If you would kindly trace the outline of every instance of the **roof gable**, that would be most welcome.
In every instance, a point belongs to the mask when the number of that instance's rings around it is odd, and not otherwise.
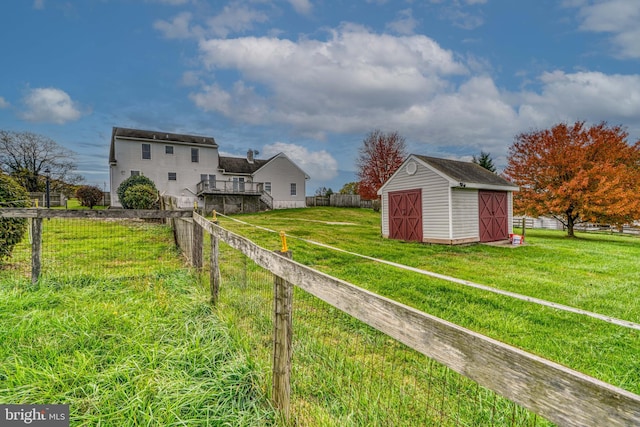
[[[305,179],[310,179],[310,176],[303,170],[285,154],[281,152],[267,160],[263,167],[266,166],[273,161],[278,158],[283,158],[287,160],[304,175]]]

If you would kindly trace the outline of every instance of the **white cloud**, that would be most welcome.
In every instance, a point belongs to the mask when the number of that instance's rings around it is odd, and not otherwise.
[[[464,74],[467,70],[464,65],[456,60],[451,52],[441,48],[432,40],[424,36],[398,37],[374,34],[356,26],[348,26],[332,32],[328,41],[304,39],[297,42],[282,39],[249,37],[232,39],[214,39],[200,42],[201,60],[210,69],[237,69],[243,77],[242,84],[229,89],[204,85],[201,93],[191,96],[201,108],[223,112],[231,117],[248,116],[242,111],[247,105],[252,107],[251,120],[266,122],[278,121],[290,124],[305,132],[315,132],[321,128],[349,130],[358,127],[361,115],[378,114],[391,110],[404,110],[416,102],[441,91],[449,84],[443,77]],[[253,91],[252,86],[267,87],[268,99],[264,91]]]
[[[0,109],[8,108],[10,105],[10,103],[4,99],[4,98],[0,96]]]
[[[201,40],[200,44],[201,60],[207,71],[201,71],[199,87],[190,95],[193,102],[203,110],[219,113],[240,123],[268,125],[283,125],[305,136],[322,140],[330,134],[365,134],[373,129],[398,130],[410,143],[414,152],[438,154],[441,148],[454,146],[470,155],[483,149],[502,159],[515,134],[535,128],[544,128],[562,121],[585,120],[589,122],[607,121],[628,126],[632,139],[640,137],[640,75],[611,75],[588,71],[569,73],[555,71],[536,76],[536,89],[510,92],[500,88],[488,72],[491,67],[482,65],[473,57],[459,57],[425,36],[395,36],[374,33],[352,24],[331,31],[327,40],[300,39],[296,41],[263,37]],[[212,71],[220,70],[237,72],[238,79],[231,83],[216,79]]]
[[[543,125],[553,122],[567,120],[584,119],[594,121],[599,121],[604,119],[620,121],[620,123],[634,123],[637,127],[640,114],[640,75],[608,75],[598,72],[581,72],[569,74],[559,71],[541,74],[540,79],[543,85],[540,93],[523,93],[520,108],[520,115],[524,119],[530,116],[532,121],[540,121]]]
[[[399,34],[408,35],[413,34],[418,22],[414,17],[411,9],[405,9],[398,12],[396,19],[386,25],[387,29]]]
[[[636,0],[602,0],[598,1],[590,0],[577,3],[570,3],[564,4],[570,7],[579,7],[580,29],[585,31],[611,34],[611,41],[616,49],[616,54],[625,58],[640,58],[640,16],[640,2]]]
[[[36,88],[30,90],[23,100],[24,104],[28,108],[20,114],[23,119],[34,122],[47,122],[61,124],[79,119],[83,113],[76,107],[76,104],[67,93],[59,89],[53,88]]]
[[[260,23],[268,21],[267,15],[262,12],[239,3],[232,3],[223,7],[220,13],[204,20],[202,25],[195,23],[198,20],[189,12],[182,12],[178,14],[169,21],[162,20],[158,20],[153,24],[154,28],[162,33],[164,37],[172,39],[201,38],[208,35],[224,38],[233,33],[241,33],[253,29],[255,23]]]
[[[232,33],[240,33],[253,28],[254,23],[266,22],[268,18],[264,13],[237,3],[233,3],[225,6],[219,14],[207,20],[207,23],[211,34],[221,37],[226,37]]]
[[[199,93],[191,94],[190,97],[198,107],[202,108],[205,111],[212,111],[221,113],[224,115],[228,116],[232,114],[231,103],[232,99],[231,95],[219,87],[219,86],[215,84],[213,85],[206,85],[202,87],[202,91]]]
[[[476,6],[485,4],[488,0],[450,0],[446,2],[439,0],[431,0],[431,3],[436,4],[442,4],[439,13],[441,18],[450,21],[455,26],[467,30],[472,30],[483,25],[484,23],[484,19],[481,13]]]
[[[44,0],[34,0],[33,5],[33,9],[39,10],[43,10],[45,7]]]
[[[296,11],[300,14],[307,15],[311,12],[312,6],[311,2],[308,0],[288,0],[288,1]]]
[[[263,147],[262,153],[262,157],[268,158],[279,153],[283,153],[311,177],[315,180],[321,181],[335,178],[338,174],[338,163],[329,152],[323,150],[311,152],[306,148],[298,145],[277,142],[273,144],[268,144]]]
[[[192,37],[199,34],[198,27],[192,29],[190,26],[190,22],[192,17],[191,13],[187,12],[182,12],[174,17],[170,22],[162,20],[158,20],[153,24],[154,28],[163,33],[164,37],[171,39],[179,39]]]

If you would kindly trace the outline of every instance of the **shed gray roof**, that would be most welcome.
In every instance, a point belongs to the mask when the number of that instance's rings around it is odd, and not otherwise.
[[[219,148],[213,137],[208,137],[195,135],[179,134],[165,132],[115,127],[113,127],[110,149],[109,162],[115,164],[115,147],[114,145],[116,137],[122,139],[145,140],[152,142],[171,143],[196,144],[210,146],[214,148]]]
[[[509,186],[517,188],[517,186],[496,174],[491,172],[477,164],[470,162],[459,161],[432,157],[417,155],[412,155],[425,163],[426,163],[457,182],[478,184],[500,186]]]
[[[272,159],[264,160],[258,159],[254,159],[253,163],[249,163],[246,158],[229,157],[219,156],[219,168],[226,173],[239,174],[244,174],[251,175],[270,161]]]

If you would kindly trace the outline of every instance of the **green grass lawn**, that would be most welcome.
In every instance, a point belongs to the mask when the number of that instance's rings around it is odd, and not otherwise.
[[[364,209],[309,208],[240,215],[234,218],[289,234],[288,244],[297,261],[465,327],[547,358],[636,393],[640,393],[640,337],[639,331],[613,325],[594,319],[541,306],[435,279],[315,246],[294,238],[309,239],[365,255],[380,258],[591,311],[640,323],[640,239],[628,236],[578,233],[578,239],[569,239],[558,231],[526,230],[526,245],[517,248],[481,245],[447,246],[400,242],[381,238],[379,214]],[[220,225],[244,235],[267,249],[278,249],[281,243],[278,235],[219,217]]]
[[[278,425],[269,403],[272,276],[229,247],[221,247],[222,286],[218,308],[209,306],[207,284],[187,269],[172,242],[171,230],[162,225],[140,221],[69,220],[43,220],[43,279],[36,285],[30,285],[28,239],[19,245],[0,275],[0,403],[70,403],[73,425]],[[442,281],[312,245],[294,237],[310,239],[348,250],[636,322],[640,321],[638,298],[640,239],[626,236],[579,234],[579,239],[566,239],[561,232],[527,230],[527,245],[518,248],[475,245],[453,247],[400,242],[380,238],[379,214],[364,209],[308,208],[235,216],[242,220],[288,234],[288,245],[297,261],[432,314],[571,367],[639,394],[640,390],[640,338],[637,331]],[[358,322],[298,290],[295,295],[292,417],[298,425],[338,426],[385,425],[547,425],[501,399]],[[280,249],[280,236],[219,217],[220,225],[244,235],[267,249]]]
[[[70,404],[72,426],[256,425],[276,425],[276,416],[263,392],[264,380],[252,361],[214,314],[208,302],[208,292],[195,275],[186,268],[174,246],[169,227],[156,224],[84,220],[44,220],[43,278],[34,286],[16,265],[28,259],[27,240],[17,248],[14,258],[0,272],[0,403],[24,404]]]

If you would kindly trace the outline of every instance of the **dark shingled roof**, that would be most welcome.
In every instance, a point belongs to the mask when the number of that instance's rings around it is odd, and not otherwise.
[[[255,172],[271,160],[271,159],[266,160],[254,159],[253,163],[249,163],[246,158],[227,157],[219,156],[219,168],[223,170],[226,173],[241,174],[245,174],[249,175]]]
[[[112,132],[109,161],[113,164],[116,161],[115,156],[115,150],[114,143],[116,137],[124,139],[131,139],[148,140],[152,142],[178,143],[208,145],[217,148],[218,146],[213,137],[209,137],[194,135],[177,134],[165,132],[113,127]]]
[[[413,155],[417,158],[433,167],[454,180],[464,183],[484,184],[489,185],[518,187],[494,173],[489,171],[477,164],[471,162],[467,162],[430,157],[418,155]]]

